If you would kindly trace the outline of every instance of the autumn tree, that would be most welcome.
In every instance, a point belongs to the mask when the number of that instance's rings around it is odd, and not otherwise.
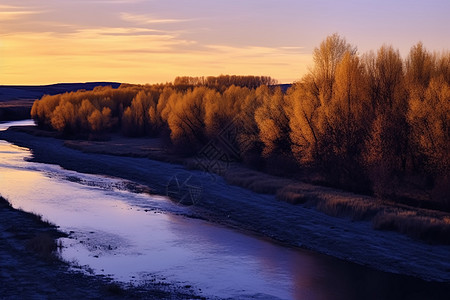
[[[406,100],[403,71],[403,62],[398,50],[394,50],[393,46],[383,46],[378,50],[377,54],[375,74],[376,74],[375,80],[379,81],[380,87],[380,94],[377,103],[381,113],[391,110],[401,109],[405,107],[405,102]]]
[[[128,135],[158,135],[171,145],[187,154],[194,154],[206,144],[215,139],[224,139],[229,147],[245,161],[255,167],[270,169],[270,163],[280,169],[285,168],[274,158],[283,157],[292,165],[313,167],[327,183],[354,190],[367,191],[366,175],[369,174],[375,194],[383,196],[392,194],[397,186],[410,175],[424,175],[432,185],[449,186],[450,96],[450,52],[431,53],[420,43],[413,46],[404,61],[397,50],[386,44],[376,51],[359,56],[354,47],[337,33],[327,37],[313,52],[314,64],[306,75],[285,93],[275,87],[276,81],[267,76],[226,75],[202,77],[177,77],[173,84],[147,85],[122,84],[118,89],[99,87],[91,91],[80,91],[44,97],[34,103],[31,112],[32,117],[40,127],[53,129],[64,133],[84,136],[116,130]],[[298,164],[292,163],[292,155]]]
[[[171,132],[170,134],[172,142],[177,146],[185,148],[181,149],[186,152],[192,152],[202,145],[206,143],[205,122],[205,102],[209,102],[213,98],[217,96],[215,91],[202,87],[197,87],[192,90],[185,93],[186,94],[178,93],[174,94],[169,97],[167,105],[162,113],[166,120]]]
[[[101,111],[97,109],[94,110],[88,118],[88,121],[90,125],[92,132],[96,133],[100,133],[104,131],[108,131],[114,124],[114,122],[111,115],[111,109],[106,107],[104,107]]]
[[[366,191],[368,186],[362,166],[363,141],[367,139],[373,117],[368,96],[367,82],[364,69],[357,55],[347,52],[339,63],[336,68],[335,81],[332,98],[328,103],[321,106],[319,112],[318,134],[319,138],[319,146],[321,155],[320,159],[326,173],[330,176],[329,180],[340,186],[345,186],[353,190]]]
[[[328,148],[328,151],[339,157],[356,157],[360,151],[360,141],[366,137],[367,127],[370,126],[370,116],[367,96],[366,81],[363,69],[357,56],[347,52],[337,66],[336,73],[335,85],[332,98],[326,105],[322,105],[321,109],[320,128],[323,143],[322,148]]]
[[[425,93],[431,79],[435,72],[435,57],[425,49],[421,42],[412,47],[406,60],[405,67],[406,71],[405,78],[409,94],[409,99],[419,99],[423,101]]]
[[[308,74],[304,76],[302,80],[294,86],[288,94],[290,113],[290,137],[292,141],[292,152],[300,162],[314,162],[320,160],[322,155],[322,147],[327,144],[323,141],[323,137],[330,135],[327,116],[327,111],[331,104],[336,84],[336,72],[340,63],[346,54],[353,57],[356,53],[356,48],[347,43],[345,39],[336,34],[329,36],[321,43],[319,47],[314,49],[313,55],[314,65]]]
[[[186,90],[186,89],[194,87],[203,86],[216,90],[222,93],[228,88],[234,85],[240,87],[246,87],[250,89],[255,89],[263,85],[273,85],[278,84],[276,80],[268,76],[251,76],[229,75],[219,75],[221,76],[195,77],[187,77],[189,76],[176,77],[174,81],[174,86],[178,89]]]
[[[206,132],[209,138],[212,139],[218,136],[223,129],[227,126],[238,116],[241,111],[241,105],[245,100],[245,98],[249,92],[249,89],[232,85],[225,90],[222,94],[217,93],[214,97],[209,98],[209,101],[205,102],[205,120]]]
[[[122,120],[122,129],[125,134],[131,136],[140,136],[149,134],[156,135],[158,127],[158,122],[156,112],[157,103],[159,96],[157,92],[150,90],[141,90],[133,99],[130,106],[125,109]]]
[[[321,103],[319,98],[315,91],[315,85],[313,77],[310,73],[304,77],[302,81],[297,83],[288,91],[287,98],[290,107],[289,114],[290,138],[292,142],[292,153],[300,163],[313,163],[319,156],[319,130],[318,126],[319,120],[319,110]]]
[[[389,46],[383,46],[378,50],[375,63],[369,66],[369,74],[369,85],[373,91],[375,85],[377,93],[371,95],[377,97],[370,100],[374,105],[375,119],[373,123],[370,136],[366,142],[365,161],[371,171],[374,188],[378,194],[382,195],[387,191],[392,192],[396,184],[396,180],[400,180],[406,169],[409,147],[409,126],[405,116],[408,108],[407,101],[407,95],[405,87],[403,69],[403,62],[398,51]]]
[[[52,128],[51,119],[52,119],[52,115],[55,109],[59,104],[61,99],[61,95],[56,95],[52,96],[48,95],[44,95],[41,99],[34,101],[31,111],[31,117],[35,120],[37,125],[44,128]]]
[[[167,124],[167,120],[172,109],[172,107],[176,102],[177,101],[169,98],[176,97],[178,97],[177,92],[177,91],[170,87],[165,87],[162,91],[159,97],[156,107],[157,122],[159,126],[162,126],[162,124]]]
[[[442,76],[444,81],[448,84],[450,84],[450,50],[446,50],[439,54],[435,54],[436,58],[435,57],[436,62],[436,66],[435,70],[434,77],[437,77]]]
[[[91,115],[96,109],[89,99],[83,99],[82,102],[77,114],[77,121],[79,125],[78,125],[81,131],[88,132],[91,130],[91,127],[88,119]]]
[[[255,119],[259,129],[259,135],[261,140],[264,144],[263,155],[267,157],[274,154],[283,155],[288,155],[291,153],[291,149],[289,119],[286,111],[287,105],[285,98],[280,88],[276,88],[275,91],[271,91],[267,86],[262,86],[259,90],[259,94],[261,98],[261,105],[255,112]]]
[[[262,86],[256,89],[243,90],[246,94],[241,102],[235,103],[239,107],[236,119],[238,121],[235,126],[239,126],[239,130],[237,136],[237,147],[239,148],[240,154],[244,162],[256,167],[260,167],[260,158],[263,147],[260,137],[259,130],[255,117],[256,110],[261,106],[262,102],[261,94],[266,87]]]
[[[333,94],[333,90],[335,82],[335,77],[337,66],[346,53],[355,54],[357,49],[345,41],[345,38],[341,37],[336,33],[330,36],[329,36],[321,43],[319,47],[314,49],[313,56],[314,66],[310,73],[312,77],[313,83],[311,92],[320,100],[322,105],[328,104]]]
[[[75,117],[76,119],[74,105],[68,101],[62,101],[55,109],[52,114],[51,119],[51,124],[53,128],[61,132],[70,133],[74,133],[76,124]]]
[[[432,79],[428,87],[425,92],[423,101],[419,98],[413,98],[410,102],[410,109],[408,113],[408,120],[411,124],[412,138],[417,145],[420,152],[426,158],[425,165],[426,171],[433,176],[441,176],[445,174],[450,174],[450,85],[444,80],[443,76]]]

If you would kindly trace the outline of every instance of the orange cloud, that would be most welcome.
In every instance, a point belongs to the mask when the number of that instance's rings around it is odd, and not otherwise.
[[[291,81],[299,77],[305,64],[309,61],[310,56],[299,52],[299,48],[283,47],[276,48],[266,47],[238,47],[215,45],[199,45],[194,41],[184,39],[173,33],[137,27],[138,28],[110,28],[80,29],[73,33],[59,34],[46,32],[40,33],[18,33],[4,37],[1,42],[2,53],[0,82],[12,84],[40,84],[64,81],[92,81],[105,80],[139,83],[161,82],[170,81],[178,75],[191,75],[246,74],[269,75],[282,81]]]
[[[18,6],[4,5],[0,5],[0,21],[9,21],[25,17],[25,16],[42,13],[42,11],[26,10],[24,10],[24,8]]]

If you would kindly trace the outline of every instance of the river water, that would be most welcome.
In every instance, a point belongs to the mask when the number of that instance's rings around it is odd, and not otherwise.
[[[185,217],[189,212],[189,207],[177,205],[165,197],[134,193],[127,189],[128,183],[121,179],[79,173],[62,169],[58,166],[27,161],[33,155],[27,150],[0,140],[0,194],[11,202],[14,207],[39,214],[45,219],[59,226],[62,231],[70,233],[70,237],[61,239],[64,246],[61,252],[62,259],[72,262],[74,267],[91,273],[108,275],[122,282],[138,284],[146,280],[168,283],[184,287],[206,297],[214,296],[237,299],[356,299],[364,295],[391,296],[395,286],[400,289],[416,283],[415,279],[379,272],[308,251],[285,247],[260,238],[248,235],[200,220]],[[31,125],[31,121],[0,123],[0,131],[11,125]]]

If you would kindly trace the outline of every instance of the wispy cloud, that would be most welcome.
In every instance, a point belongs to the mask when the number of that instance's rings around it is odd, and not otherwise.
[[[235,46],[223,45],[208,45],[207,48],[218,53],[220,53],[226,56],[235,57],[237,56],[242,57],[269,57],[273,56],[280,57],[286,55],[301,54],[303,47],[293,46],[268,47],[252,46],[239,47]]]
[[[26,9],[23,8],[23,7],[7,5],[0,5],[0,21],[8,21],[17,19],[30,15],[42,13],[44,11],[37,11]]]
[[[210,29],[212,36],[222,36],[223,31],[217,30],[217,24],[206,27],[204,22],[212,22],[203,14],[169,14],[165,11],[158,13],[158,9],[136,10],[141,4],[127,7],[125,4],[141,0],[79,0],[85,4],[71,2],[69,6],[51,6],[48,1],[38,7],[11,5],[0,5],[0,20],[8,26],[0,26],[2,37],[2,53],[5,63],[0,74],[0,82],[18,83],[47,83],[59,81],[84,81],[109,80],[139,83],[169,81],[178,75],[217,75],[221,73],[238,74],[257,74],[270,75],[283,81],[301,71],[302,66],[308,57],[301,55],[302,49],[294,44],[280,44],[257,47],[251,45],[262,45],[249,40],[236,41],[237,36],[225,40],[204,38],[204,28]],[[80,13],[88,7],[96,12],[84,15]],[[106,5],[92,5],[92,3],[103,3]],[[44,12],[44,16],[33,16]],[[134,11],[125,10],[124,6]]]
[[[97,3],[114,4],[123,4],[140,3],[145,2],[145,0],[82,0],[79,2],[85,1],[83,2]]]
[[[303,69],[310,61],[310,55],[299,54],[301,47],[246,47],[200,44],[196,41],[183,38],[179,35],[136,26],[131,28],[123,27],[105,27],[78,29],[68,33],[43,32],[31,34],[22,32],[6,36],[2,43],[2,51],[8,62],[0,74],[0,80],[17,83],[46,83],[60,81],[62,77],[66,81],[85,81],[108,80],[139,83],[169,81],[178,75],[217,75],[221,73],[234,74],[254,74],[269,75],[283,82],[288,82],[302,73]]]
[[[103,28],[99,28],[87,29],[78,30],[78,34],[84,36],[114,36],[142,36],[146,35],[150,36],[154,35],[163,36],[161,35],[170,36],[166,32],[159,30],[145,28],[113,27],[107,27]]]
[[[120,18],[125,21],[140,24],[164,24],[179,23],[193,21],[193,19],[160,19],[153,17],[155,16],[138,14],[125,13],[121,13]]]

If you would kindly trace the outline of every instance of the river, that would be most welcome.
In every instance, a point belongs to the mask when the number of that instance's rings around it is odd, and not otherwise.
[[[202,296],[241,299],[359,299],[362,295],[395,296],[399,291],[404,292],[409,286],[419,284],[427,288],[427,284],[416,279],[381,272],[305,250],[286,247],[261,238],[249,235],[201,220],[186,217],[190,208],[176,204],[166,197],[136,193],[129,189],[127,180],[96,175],[91,175],[65,170],[55,165],[37,163],[28,161],[32,154],[28,150],[0,140],[0,194],[11,202],[14,207],[39,214],[45,219],[59,226],[61,230],[70,234],[69,238],[62,238],[61,258],[72,263],[74,269],[92,273],[107,275],[121,282],[138,284],[147,280],[187,287]],[[31,121],[0,123],[0,131],[12,125],[32,125]]]

